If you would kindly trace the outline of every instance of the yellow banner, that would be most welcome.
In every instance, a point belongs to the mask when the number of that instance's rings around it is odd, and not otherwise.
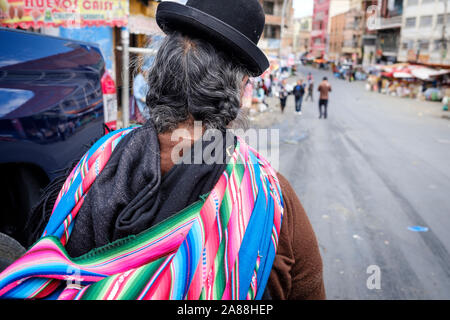
[[[129,13],[129,2],[126,0],[0,0],[0,26],[28,28],[30,27],[37,28],[44,26],[59,26],[72,27],[95,26],[107,25],[114,26],[126,26]]]

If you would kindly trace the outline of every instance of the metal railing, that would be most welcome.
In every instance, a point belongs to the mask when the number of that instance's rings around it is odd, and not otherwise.
[[[373,29],[382,29],[397,28],[401,27],[402,23],[402,16],[400,15],[398,16],[397,16],[386,18],[379,18],[378,22],[375,28]]]

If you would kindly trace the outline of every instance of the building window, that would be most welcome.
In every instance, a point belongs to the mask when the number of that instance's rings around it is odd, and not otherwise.
[[[419,26],[422,27],[430,27],[432,24],[432,15],[428,15],[426,16],[421,16],[420,18],[420,22]]]
[[[437,17],[437,25],[443,25],[444,19],[444,14],[438,14]],[[447,21],[446,21],[448,25],[450,22],[450,14],[447,14]]]
[[[264,28],[264,38],[266,38],[279,39],[281,34],[281,27],[276,25],[265,25]]]
[[[321,44],[321,38],[317,38],[315,39],[314,40],[314,44]]]
[[[444,42],[440,39],[436,39],[438,40],[434,40],[434,50],[440,50],[442,47],[442,43]]]
[[[418,0],[408,0],[407,2],[407,6],[413,6],[418,4]]]
[[[269,15],[273,15],[274,13],[274,2],[268,1],[264,1],[263,6],[264,13]]]
[[[416,17],[410,17],[405,19],[405,28],[415,28],[416,24]]]
[[[429,47],[429,41],[423,40],[419,40],[419,49],[422,51],[428,51]]]
[[[301,30],[308,30],[309,28],[309,21],[308,20],[304,21],[301,25]]]
[[[408,50],[413,49],[414,44],[414,40],[404,40],[406,41],[402,42],[402,49],[404,50]]]
[[[403,0],[390,0],[388,1],[387,2],[387,16],[385,17],[392,17],[400,15],[402,15],[403,9]]]

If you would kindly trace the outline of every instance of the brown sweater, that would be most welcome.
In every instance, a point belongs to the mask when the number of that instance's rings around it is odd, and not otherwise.
[[[332,91],[331,86],[328,82],[324,81],[319,85],[318,90],[320,93],[319,99],[322,100],[328,100],[329,98],[329,97],[328,93]]]
[[[326,299],[322,271],[322,262],[317,241],[312,227],[303,207],[298,198],[295,192],[285,177],[278,173],[278,175],[284,203],[284,212],[277,251],[271,274],[267,285],[272,299],[277,300]]]

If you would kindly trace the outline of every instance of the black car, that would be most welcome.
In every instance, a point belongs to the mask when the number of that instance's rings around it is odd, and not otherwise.
[[[105,70],[105,63],[99,48],[93,44],[34,33],[0,28],[0,204],[0,235],[4,238],[8,236],[22,243],[23,237],[22,230],[29,216],[30,210],[39,198],[44,187],[75,159],[80,158],[87,150],[87,146],[104,134],[104,116],[101,80]]]

